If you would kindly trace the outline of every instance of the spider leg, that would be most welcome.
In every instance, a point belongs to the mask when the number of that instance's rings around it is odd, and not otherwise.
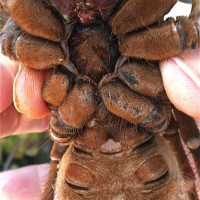
[[[170,105],[162,105],[161,103],[159,106],[157,101],[156,104],[153,100],[148,97],[141,95],[134,91],[129,88],[117,78],[113,78],[113,75],[106,75],[100,83],[99,87],[102,98],[105,105],[108,110],[114,114],[122,118],[127,120],[127,121],[145,128],[154,132],[161,131],[167,127],[169,121],[170,111]]]
[[[0,52],[1,52],[6,56],[10,58],[12,60],[17,61],[17,59],[14,46],[15,46],[16,38],[21,32],[21,30],[19,26],[17,25],[16,21],[15,21],[11,18],[10,17],[1,31],[0,34]]]
[[[51,5],[50,1],[38,0],[39,1],[27,0],[13,0],[9,1],[6,1],[6,6],[11,16],[11,18],[7,23],[1,32],[0,39],[2,52],[7,56],[13,60],[20,62],[22,66],[27,67],[38,69],[44,69],[52,67],[56,65],[64,64],[68,64],[69,56],[67,41],[74,27],[74,23],[65,23],[63,18],[55,8]]]
[[[179,133],[177,124],[174,118],[172,116],[169,127],[164,132],[163,137],[169,146],[175,154],[176,157],[180,168],[182,172],[184,178],[186,182],[186,186],[188,190],[188,193],[191,200],[198,200],[198,198],[195,187],[195,176],[190,165],[187,157],[182,144],[180,137],[180,133]]]
[[[185,49],[193,49],[197,48],[200,44],[199,39],[199,35],[200,27],[198,24],[199,19],[195,20],[185,17],[177,17],[177,20],[169,19],[164,22],[160,25],[153,26],[148,29],[131,34],[122,37],[119,43],[119,48],[121,53],[126,56],[140,58],[148,60],[161,60],[180,55]]]
[[[54,199],[55,182],[57,177],[58,166],[61,159],[63,155],[66,151],[68,147],[67,145],[59,144],[55,142],[54,142],[50,155],[51,160],[49,173],[48,176],[45,186],[45,187],[42,194],[41,200],[45,200]]]
[[[92,84],[92,81],[86,77],[81,76],[76,78],[76,83],[69,94],[63,102],[58,108],[58,113],[61,119],[65,123],[69,126],[71,126],[74,128],[81,128],[92,118],[97,106],[97,98],[96,100],[97,95],[96,88],[94,84]]]
[[[49,172],[48,174],[48,178],[47,178],[45,186],[41,196],[41,200],[48,200],[46,199],[53,200],[54,198],[54,187],[57,175],[57,165],[58,163],[54,161],[51,161],[50,166]]]
[[[123,82],[131,89],[136,92],[149,97],[154,98],[161,98],[162,96],[163,100],[165,95],[163,84],[163,83],[160,72],[159,67],[157,62],[153,63],[147,62],[147,61],[128,58],[122,63],[120,60],[123,60],[123,58],[120,58],[116,67],[115,68],[116,72],[115,72],[122,82]]]
[[[122,55],[130,57],[139,58],[149,60],[161,60],[180,55],[185,49],[194,49],[200,47],[200,5],[199,0],[194,0],[192,6],[192,10],[189,18],[187,17],[177,17],[177,20],[172,19],[168,19],[165,21],[161,20],[162,16],[169,10],[166,8],[171,8],[175,2],[171,1],[162,2],[163,6],[159,6],[159,9],[153,8],[151,7],[155,5],[147,5],[142,1],[137,1],[127,1],[118,12],[111,17],[110,24],[112,28],[113,33],[119,36],[119,49]],[[157,13],[157,10],[162,10],[166,10],[161,13]],[[145,18],[145,13],[148,13],[148,19]],[[148,8],[152,10],[147,12]],[[155,6],[159,5],[158,1]],[[134,8],[134,12],[132,12],[132,8]],[[153,14],[150,13],[153,11]]]
[[[43,87],[42,92],[43,97],[47,104],[54,114],[50,122],[50,137],[58,143],[64,143],[68,142],[73,139],[77,132],[86,125],[93,116],[97,106],[97,96],[95,83],[87,77],[82,76],[78,75],[76,76],[63,66],[59,66],[48,74],[45,83]]]
[[[47,43],[47,40],[39,38],[26,34],[21,34],[17,39],[15,49],[16,55],[18,59],[23,66],[28,66],[32,68],[39,69],[44,69],[52,67],[52,66],[61,64],[65,59],[65,56],[59,44],[60,43],[56,43],[49,41]]]
[[[63,48],[62,48],[60,44],[55,42],[49,41],[48,40],[36,37],[23,32],[19,27],[17,23],[12,19],[10,18],[1,32],[0,38],[1,40],[1,49],[2,53],[3,53],[11,59],[20,62],[22,66],[27,67],[29,67],[37,69],[44,69],[49,68],[53,66],[61,64],[67,60],[68,60],[68,54],[64,54]]]
[[[48,106],[55,110],[56,107],[60,106],[66,97],[69,91],[72,80],[73,75],[66,69],[62,66],[58,66],[60,67],[57,67],[47,75],[42,91],[42,94],[45,101],[47,102]]]
[[[170,10],[177,1],[178,0],[154,0],[154,1],[153,5],[151,1],[141,0],[140,1],[134,0],[128,0],[130,1],[125,1],[125,2],[121,7],[119,11],[113,15],[109,21],[109,23],[112,29],[112,31],[115,35],[120,36],[124,34],[133,30],[136,30],[140,28],[148,26],[150,24],[152,24],[157,21],[166,13],[170,11]]]
[[[60,118],[56,112],[55,112],[53,116],[50,121],[49,129],[49,133],[50,137],[53,141],[57,143],[66,144],[73,140],[74,138],[80,130],[74,128],[66,125]]]
[[[64,26],[62,25],[62,21],[59,20],[56,15],[52,12],[51,7],[48,1],[40,0],[36,1],[32,0],[10,0],[12,1],[7,1],[7,6],[9,11],[12,18],[16,20],[18,24],[22,27],[30,34],[51,40],[56,41],[60,41],[63,37],[65,34]]]
[[[163,136],[167,143],[175,154],[180,168],[182,172],[184,178],[186,182],[186,187],[188,187],[188,190],[189,196],[191,200],[198,200],[198,197],[195,186],[195,176],[193,171],[190,165],[185,152],[183,147],[183,143],[181,142],[180,135],[177,124],[174,118],[175,117],[172,117],[169,125],[166,131],[165,130]]]
[[[200,18],[200,1],[198,0],[192,0],[192,9],[190,15],[191,18],[196,19]],[[196,22],[199,23],[199,21]]]
[[[195,162],[198,173],[200,176],[200,133],[193,118],[192,118],[185,114],[175,108],[174,109],[175,116],[177,120],[177,121],[181,134],[181,136],[184,142],[187,146],[191,153]]]

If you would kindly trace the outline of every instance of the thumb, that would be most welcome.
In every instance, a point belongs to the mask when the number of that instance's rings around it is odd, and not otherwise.
[[[46,105],[46,104],[42,96],[42,87],[44,83],[46,74],[47,73],[46,71],[42,71],[36,70],[29,68],[20,68],[15,78],[14,85],[14,89],[13,93],[14,97],[14,103],[17,110],[29,118],[36,119],[42,118],[50,114],[50,111]]]

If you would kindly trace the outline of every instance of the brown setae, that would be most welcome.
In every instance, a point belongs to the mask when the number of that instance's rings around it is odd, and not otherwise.
[[[195,161],[198,174],[200,173],[200,135],[193,120],[189,117],[172,107],[165,93],[158,65],[158,61],[182,54],[184,50],[198,48],[200,43],[200,0],[192,0],[192,10],[189,17],[179,17],[175,20],[171,18],[164,21],[164,15],[168,13],[177,1],[172,0],[30,0],[5,0],[4,4],[10,13],[10,17],[0,34],[1,50],[8,57],[19,62],[24,67],[42,70],[50,69],[45,82],[42,92],[45,101],[53,113],[49,128],[50,136],[54,143],[51,153],[51,165],[48,179],[41,200],[142,200],[198,200],[194,184],[194,176],[182,146],[180,135],[190,150]],[[195,140],[199,145],[192,145]]]

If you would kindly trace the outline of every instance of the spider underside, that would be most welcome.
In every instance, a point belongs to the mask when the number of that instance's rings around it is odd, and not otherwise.
[[[54,114],[50,122],[50,136],[54,143],[51,153],[51,162],[49,176],[41,199],[48,200],[56,199],[61,200],[71,199],[76,200],[90,199],[95,200],[111,199],[116,200],[146,199],[151,200],[157,199],[188,200],[198,199],[194,184],[194,173],[191,168],[184,152],[181,138],[190,150],[196,164],[197,172],[200,175],[200,135],[193,119],[172,107],[165,93],[158,65],[160,60],[180,55],[185,49],[194,49],[199,47],[200,19],[200,0],[192,0],[192,10],[190,16],[164,20],[164,15],[169,12],[177,0],[157,0],[153,2],[142,0],[114,0],[101,1],[93,0],[50,0],[46,1],[42,0],[11,0],[4,3],[11,16],[1,33],[0,37],[2,52],[13,60],[19,61],[24,68],[32,68],[38,70],[49,70],[42,92],[45,101]]]

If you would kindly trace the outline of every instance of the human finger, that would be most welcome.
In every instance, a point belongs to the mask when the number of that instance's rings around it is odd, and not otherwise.
[[[42,132],[46,130],[47,130],[50,118],[50,116],[44,117],[46,118],[36,119],[30,119],[19,113],[15,108],[13,102],[6,110],[1,113],[0,114],[0,123],[1,121],[0,130],[0,138],[12,135],[27,133],[38,132]]]
[[[185,52],[184,54],[179,57],[175,57],[171,59],[164,61],[160,63],[160,67],[164,85],[166,92],[170,100],[175,106],[178,109],[195,118],[200,118],[200,103],[199,105],[200,99],[200,49],[196,49],[198,50],[193,50]]]
[[[13,62],[9,59],[1,54],[0,55],[0,83],[1,81],[0,88],[0,123],[1,121],[0,130],[1,134],[0,137],[5,137],[10,135],[17,134],[33,132],[41,132],[47,129],[49,120],[49,116],[44,118],[39,119],[35,119],[33,120],[26,117],[18,112],[17,111],[13,103],[13,85],[14,79],[18,69],[18,63]],[[35,96],[34,93],[37,93],[37,82],[32,84],[36,84],[35,91],[32,92],[32,95]],[[41,107],[44,106],[45,110],[47,105],[38,106],[34,108],[36,109],[36,114],[38,107],[40,111]],[[35,76],[40,77],[41,72],[37,71],[36,73],[35,71]],[[27,104],[32,101],[32,97],[28,96]],[[27,85],[29,81],[34,81],[27,78],[27,82],[25,84]],[[41,85],[39,85],[38,90],[40,90]],[[47,110],[48,114],[49,110]],[[38,101],[39,102],[42,100]]]
[[[13,100],[12,97],[12,90],[14,77],[18,69],[18,63],[13,62],[9,59],[1,54],[0,55],[0,92],[0,97],[1,101],[0,106],[0,113],[5,110],[8,106],[10,106]]]
[[[49,169],[49,165],[47,164],[40,164],[42,165],[37,165],[20,168],[21,169],[12,170],[0,173],[0,181],[1,179],[0,186],[0,199],[7,200],[11,200],[9,199],[16,200],[35,200],[40,199],[42,191],[46,181],[47,176]]]

